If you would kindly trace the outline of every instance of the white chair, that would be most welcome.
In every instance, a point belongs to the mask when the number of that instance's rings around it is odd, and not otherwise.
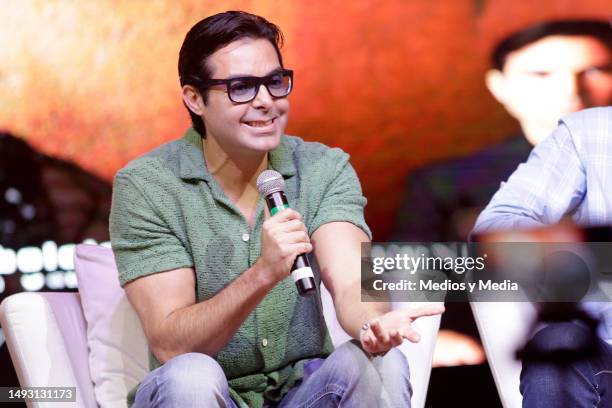
[[[4,330],[6,340],[21,386],[44,386],[77,387],[77,403],[41,402],[27,402],[29,407],[53,408],[68,407],[106,407],[125,406],[124,397],[109,403],[101,389],[108,372],[115,376],[112,390],[128,390],[142,378],[148,365],[144,335],[134,312],[122,291],[112,300],[107,302],[108,314],[114,314],[114,323],[111,330],[116,336],[119,326],[123,332],[114,347],[102,349],[99,344],[94,343],[92,328],[98,321],[87,321],[86,317],[92,317],[91,313],[83,310],[83,304],[92,304],[83,295],[90,296],[84,289],[82,277],[89,273],[100,273],[82,269],[95,269],[94,263],[78,263],[79,257],[102,257],[105,262],[113,262],[111,251],[105,248],[88,245],[78,245],[76,253],[76,265],[81,293],[19,293],[6,298],[0,306],[0,322]],[[420,318],[415,325],[422,336],[421,342],[417,344],[405,343],[400,347],[406,355],[410,365],[413,390],[413,407],[420,408],[424,406],[431,368],[434,346],[440,320],[439,316]],[[335,345],[339,345],[349,337],[338,324],[328,292],[323,287],[322,294],[325,319]],[[129,375],[116,375],[121,370],[130,371]],[[396,307],[410,307],[405,304],[397,304]],[[110,341],[101,341],[107,347]],[[122,347],[131,349],[123,353]],[[115,367],[109,367],[110,363],[119,365]],[[117,281],[115,270],[113,280]],[[107,370],[102,375],[99,370]],[[99,263],[100,259],[93,259]]]
[[[519,391],[520,374],[522,366],[520,361],[516,359],[516,351],[525,345],[537,313],[535,306],[528,302],[472,302],[471,306],[474,316],[502,404],[506,408],[520,408],[522,404],[522,396]]]
[[[3,326],[7,344],[20,384],[24,387],[76,387],[76,403],[44,402],[27,402],[28,407],[95,407],[94,389],[91,381],[88,360],[88,348],[86,334],[86,323],[84,319],[78,293],[20,293],[8,297],[0,305],[0,322]]]

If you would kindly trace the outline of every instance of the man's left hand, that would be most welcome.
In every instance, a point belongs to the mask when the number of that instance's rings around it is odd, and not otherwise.
[[[359,339],[364,350],[373,355],[383,355],[393,347],[400,345],[406,339],[412,342],[416,342],[420,341],[420,334],[414,330],[411,325],[418,317],[438,315],[445,311],[443,304],[431,304],[419,308],[395,310],[388,312],[376,319],[369,322],[369,328],[360,331]]]

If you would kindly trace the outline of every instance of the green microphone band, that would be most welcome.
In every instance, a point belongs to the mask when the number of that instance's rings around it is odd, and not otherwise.
[[[289,205],[287,204],[283,204],[285,205],[275,207],[270,210],[271,215],[273,216],[281,210],[284,209],[289,208]]]

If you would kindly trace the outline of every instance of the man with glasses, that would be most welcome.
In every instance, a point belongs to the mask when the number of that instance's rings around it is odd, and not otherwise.
[[[409,326],[416,317],[441,313],[441,307],[407,311],[389,311],[388,304],[360,302],[360,244],[370,240],[370,232],[363,217],[364,200],[357,177],[343,151],[284,135],[289,109],[288,95],[293,87],[293,72],[284,68],[279,48],[282,38],[279,28],[260,17],[242,12],[225,12],[202,20],[188,32],[178,57],[183,99],[194,124],[181,139],[164,145],[127,165],[115,178],[110,231],[121,282],[142,323],[150,348],[151,371],[129,398],[135,406],[227,406],[231,407],[294,406],[410,406],[411,392],[405,358],[395,347],[405,339],[418,342],[419,335]],[[331,292],[341,326],[355,339],[334,350],[323,319],[320,296],[300,297],[288,276],[296,255],[313,251],[320,269],[314,268],[316,281],[322,280]],[[271,215],[264,214],[264,203],[255,188],[256,177],[265,169],[273,169],[282,175],[291,208]]]

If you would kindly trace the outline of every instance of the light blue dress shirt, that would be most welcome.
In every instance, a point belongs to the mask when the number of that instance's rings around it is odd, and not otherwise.
[[[578,225],[612,225],[612,107],[590,109],[572,114],[562,119],[554,132],[534,148],[526,163],[521,164],[508,180],[504,183],[478,218],[473,231],[478,233],[495,230],[523,229],[558,223],[565,216],[570,216]],[[603,339],[612,345],[612,302],[594,302],[585,305],[586,309],[597,315],[603,321],[599,332]]]

